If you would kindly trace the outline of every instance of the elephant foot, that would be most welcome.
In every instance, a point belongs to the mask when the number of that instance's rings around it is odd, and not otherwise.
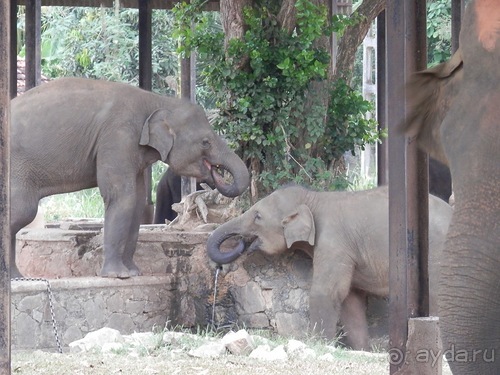
[[[141,273],[137,265],[132,260],[130,261],[124,261],[124,263],[128,270],[131,277],[136,276],[140,276],[141,274]]]
[[[130,270],[123,264],[117,264],[119,263],[112,264],[108,264],[105,262],[101,270],[100,275],[101,277],[116,278],[124,279],[129,278],[136,275],[132,274]]]

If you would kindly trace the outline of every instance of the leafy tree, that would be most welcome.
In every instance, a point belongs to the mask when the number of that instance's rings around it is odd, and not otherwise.
[[[179,24],[175,35],[181,40],[180,52],[187,53],[195,49],[203,59],[212,62],[204,66],[201,74],[216,99],[216,106],[220,110],[215,125],[238,150],[264,189],[274,188],[283,183],[290,181],[309,184],[328,189],[338,186],[339,179],[333,167],[336,160],[340,159],[345,152],[378,140],[379,136],[374,121],[365,119],[364,114],[373,109],[372,105],[355,92],[341,78],[329,84],[330,53],[318,42],[334,30],[340,32],[347,26],[357,22],[356,18],[336,16],[331,23],[325,7],[306,0],[297,0],[294,4],[294,26],[288,29],[277,13],[278,7],[272,8],[272,2],[265,5],[254,4],[243,9],[244,31],[239,38],[228,39],[224,32],[210,33],[206,30],[209,24],[205,13],[200,12],[201,0],[179,6],[175,12]]]
[[[42,58],[44,73],[51,77],[70,76],[79,76],[91,78],[102,78],[110,80],[138,84],[138,11],[134,9],[121,9],[117,11],[110,8],[48,7],[44,9],[42,22]],[[153,22],[155,26],[153,30],[153,90],[161,93],[174,94],[176,80],[178,68],[178,56],[175,50],[177,46],[175,42],[170,36],[172,28],[172,20],[171,13],[163,11],[154,11],[153,16]]]
[[[432,0],[427,3],[427,21],[428,61],[428,66],[433,66],[449,59],[451,52],[451,5],[450,1],[444,0]]]

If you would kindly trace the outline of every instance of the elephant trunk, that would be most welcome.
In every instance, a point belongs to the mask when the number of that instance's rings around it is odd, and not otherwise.
[[[208,167],[215,186],[222,195],[232,198],[241,195],[248,187],[250,183],[250,175],[244,162],[235,154],[231,152],[224,155],[225,157],[221,158],[222,162],[216,163],[205,160],[206,166]],[[214,166],[221,167],[232,175],[233,182],[228,184]]]
[[[235,247],[226,252],[221,251],[220,247],[224,241],[239,234],[232,231],[228,231],[224,229],[224,226],[221,226],[210,235],[207,241],[207,251],[209,256],[211,260],[220,265],[230,263],[237,259],[246,249],[246,245],[242,238],[240,239]]]

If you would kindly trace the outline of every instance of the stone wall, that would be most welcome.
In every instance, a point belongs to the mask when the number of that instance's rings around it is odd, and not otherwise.
[[[16,349],[58,349],[52,319],[52,312],[55,316],[57,333],[62,346],[66,347],[70,342],[80,339],[90,332],[103,327],[109,327],[127,333],[150,331],[155,327],[164,328],[167,318],[166,313],[172,304],[175,287],[171,276],[147,276],[128,280],[109,279],[92,277],[70,278],[50,280],[49,284],[53,297],[51,307],[46,281],[12,281],[12,346]]]
[[[283,256],[271,257],[259,252],[244,255],[231,264],[224,266],[218,275],[217,292],[214,311],[215,265],[206,256],[205,245],[209,233],[172,231],[163,226],[141,226],[135,260],[144,275],[127,280],[104,279],[97,276],[102,263],[102,233],[98,227],[90,230],[88,225],[81,230],[63,229],[36,229],[24,230],[17,235],[18,267],[23,274],[32,277],[44,277],[52,280],[56,305],[56,319],[61,327],[63,346],[84,336],[86,332],[106,326],[119,329],[123,334],[163,327],[167,321],[172,326],[180,325],[188,327],[211,324],[214,314],[214,325],[269,329],[287,336],[304,337],[308,327],[308,294],[312,273],[312,260],[300,252],[292,252]],[[14,347],[29,348],[29,332],[42,332],[40,340],[31,344],[34,348],[51,348],[52,339],[47,336],[50,328],[47,322],[47,301],[42,286],[24,281],[22,288],[13,282]],[[386,333],[385,320],[379,318],[385,314],[378,312],[372,328]],[[148,308],[140,313],[138,306],[148,301]],[[380,309],[386,309],[383,302]]]

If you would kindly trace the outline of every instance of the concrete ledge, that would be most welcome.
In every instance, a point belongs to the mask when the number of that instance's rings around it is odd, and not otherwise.
[[[70,278],[58,279],[48,279],[49,284],[52,291],[65,291],[92,288],[119,288],[144,285],[144,286],[165,285],[174,285],[174,278],[170,275],[162,276],[144,276],[126,279],[103,278],[91,277]],[[47,290],[47,283],[43,280],[26,278],[28,279],[15,279],[11,281],[11,290],[13,294]]]
[[[99,278],[93,277],[49,280],[50,286],[53,296],[52,304],[60,341],[63,347],[76,340],[84,337],[86,333],[105,327],[114,328],[127,335],[136,331],[151,331],[154,327],[163,328],[175,303],[175,281],[173,276],[160,276],[138,277],[125,280]],[[12,308],[12,344],[14,349],[57,349],[46,282],[42,281],[21,281],[11,281],[12,291],[11,300]]]

